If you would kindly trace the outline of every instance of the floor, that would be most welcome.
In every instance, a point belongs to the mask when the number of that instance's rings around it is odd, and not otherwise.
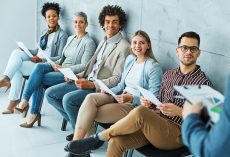
[[[22,116],[15,114],[8,115],[4,115],[0,114],[0,146],[1,150],[0,153],[0,157],[63,157],[67,154],[63,149],[67,142],[65,139],[66,136],[73,132],[68,124],[66,131],[61,131],[62,118],[58,112],[54,109],[45,101],[43,105],[41,113],[42,115],[41,123],[41,127],[38,127],[36,122],[34,127],[28,129],[22,128],[18,125],[22,123],[26,120]],[[4,110],[8,102],[7,97],[7,93],[5,94],[1,88],[0,90],[0,111]],[[105,145],[91,154],[91,157],[101,157],[105,156],[105,153],[107,145]],[[136,151],[132,157],[140,157],[143,155],[139,155]]]

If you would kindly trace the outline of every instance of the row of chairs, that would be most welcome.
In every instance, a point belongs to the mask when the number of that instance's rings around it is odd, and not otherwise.
[[[181,148],[173,150],[161,150],[156,148],[150,144],[150,145],[145,146],[137,149],[135,150],[142,154],[148,157],[185,157],[189,155],[190,155],[189,150],[185,146]],[[26,80],[28,80],[29,76],[23,76],[23,82],[22,89],[20,95],[20,99],[21,101],[23,91],[25,86]],[[124,153],[123,157],[132,157],[134,150],[135,149],[130,149]],[[97,123],[96,126],[98,129],[98,125],[99,125],[105,129],[109,128],[112,124],[109,124]],[[67,124],[67,120],[66,120],[63,118],[61,129],[63,131],[67,130],[66,129]]]

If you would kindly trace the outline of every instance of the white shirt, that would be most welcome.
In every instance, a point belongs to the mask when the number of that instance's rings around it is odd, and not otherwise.
[[[98,76],[99,69],[98,69],[102,61],[105,54],[110,52],[107,51],[107,49],[111,48],[118,39],[121,38],[121,34],[119,31],[117,34],[110,38],[106,40],[106,38],[101,48],[99,53],[98,54],[96,62],[93,66],[93,68],[91,72],[88,76],[87,78],[88,80],[97,79],[97,74]]]
[[[126,86],[124,90],[124,92],[127,92],[133,95],[138,96],[140,95],[140,92],[134,87],[137,85],[139,85],[140,78],[141,76],[141,72],[143,71],[144,65],[145,62],[138,64],[135,61],[134,65],[133,65],[125,79],[125,82]]]

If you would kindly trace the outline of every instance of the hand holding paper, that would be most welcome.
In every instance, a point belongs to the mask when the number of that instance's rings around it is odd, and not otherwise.
[[[76,80],[74,81],[78,80],[78,79],[75,74],[74,74],[70,68],[61,68],[57,69],[62,73],[65,75],[64,76],[72,80]]]
[[[153,93],[139,86],[136,86],[139,91],[140,91],[144,98],[152,102],[153,104],[158,105],[162,104],[155,96]]]
[[[28,49],[22,42],[18,41],[16,42],[20,49],[21,48],[29,57],[33,57],[33,56]]]
[[[101,80],[95,79],[95,82],[99,85],[101,89],[111,95],[115,98],[117,96],[102,82]]]

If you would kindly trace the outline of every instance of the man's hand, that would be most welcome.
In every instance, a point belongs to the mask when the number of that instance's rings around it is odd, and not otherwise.
[[[58,68],[61,68],[61,65],[57,64],[51,64],[51,65],[55,72],[56,70],[56,72],[59,71]]]
[[[82,89],[95,89],[96,87],[94,83],[85,79],[81,78],[83,79],[77,79],[79,80],[75,81],[75,86],[76,84],[77,88]]]
[[[176,116],[180,116],[181,118],[182,114],[181,116],[182,110],[183,109],[179,107],[172,103],[163,103],[165,104],[161,104],[156,107],[158,109],[165,115],[168,116],[173,116],[171,117]]]
[[[123,103],[132,102],[133,100],[133,95],[132,95],[128,93],[125,94],[117,95],[115,98],[118,103]]]
[[[35,63],[42,62],[42,59],[37,56],[33,56],[32,58],[31,56],[31,61]]]
[[[151,108],[154,104],[150,101],[148,100],[143,97],[142,96],[140,100],[141,104],[141,105],[146,106],[144,107]]]
[[[199,114],[200,116],[201,111],[203,107],[203,106],[202,102],[200,102],[196,104],[192,105],[186,101],[184,104],[182,113],[183,119],[186,119],[187,116],[194,113],[197,114]]]

